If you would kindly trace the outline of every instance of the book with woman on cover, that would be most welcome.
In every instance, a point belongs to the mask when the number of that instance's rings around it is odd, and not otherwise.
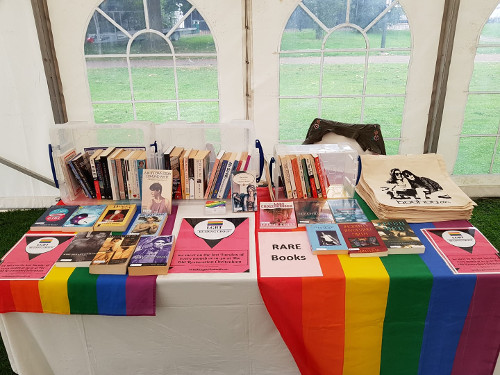
[[[337,224],[329,223],[325,224],[314,224],[306,225],[306,229],[313,254],[348,254],[348,247]]]
[[[99,231],[109,231],[122,232],[126,230],[132,219],[136,211],[137,207],[135,204],[125,204],[121,205],[119,204],[117,205],[108,205],[99,219],[94,226],[94,230]]]
[[[261,229],[292,229],[297,227],[297,223],[295,214],[293,201],[276,201],[274,202],[260,202],[260,214],[259,216]]]
[[[232,207],[234,212],[238,212],[257,211],[257,207],[256,178],[254,172],[244,171],[235,171],[232,175],[231,185]]]
[[[393,219],[389,220],[371,220],[388,249],[388,254],[419,254],[424,253],[425,247],[405,219]]]
[[[166,236],[141,236],[129,264],[128,269],[129,275],[156,275],[167,274],[172,259],[173,253],[174,235],[168,235]]]
[[[94,274],[114,274],[123,275],[127,273],[127,268],[131,257],[141,236],[133,235],[111,235],[108,236],[90,264],[89,269],[89,273]]]
[[[142,177],[142,213],[171,213],[172,203],[172,189],[173,177],[172,170],[144,169]]]
[[[304,226],[308,224],[314,224],[335,223],[335,220],[333,216],[327,200],[311,199],[305,200],[298,200],[294,201],[294,207],[298,226]]]

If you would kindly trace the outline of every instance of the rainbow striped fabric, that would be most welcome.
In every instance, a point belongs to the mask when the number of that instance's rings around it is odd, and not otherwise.
[[[282,278],[260,278],[260,271],[258,281],[262,297],[273,320],[303,375],[367,375],[390,374],[455,375],[492,374],[500,348],[500,275],[454,275],[420,231],[423,227],[461,225],[465,222],[448,222],[437,224],[411,224],[426,247],[426,253],[419,255],[392,255],[380,258],[351,258],[346,255],[318,255],[324,277]],[[376,218],[362,201],[363,209],[371,221]]]

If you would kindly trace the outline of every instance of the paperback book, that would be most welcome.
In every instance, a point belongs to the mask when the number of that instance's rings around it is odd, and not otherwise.
[[[250,267],[249,260],[249,218],[243,217],[226,217],[222,218],[186,218],[182,220],[176,243],[170,271],[172,273],[236,273],[249,272]]]
[[[61,205],[55,205],[48,208],[36,221],[30,228],[31,231],[60,231],[63,225],[69,218],[79,207],[78,205],[63,206]]]
[[[373,224],[384,243],[387,246],[389,254],[419,254],[424,253],[425,247],[421,242],[418,237],[407,222],[403,219],[392,219],[390,220],[372,220]]]
[[[364,222],[368,222],[368,219],[359,205],[355,199],[333,199],[328,201],[330,207],[336,223]]]
[[[422,229],[422,233],[426,236],[454,274],[500,273],[500,256],[499,252],[476,227],[449,227],[447,228],[434,228]]]
[[[297,223],[295,214],[293,201],[276,201],[274,202],[260,202],[260,214],[259,216],[261,229],[292,229],[297,227]]]
[[[0,261],[0,279],[9,280],[17,279],[36,280],[44,279],[57,260],[70,243],[74,236],[74,234],[61,234],[25,234],[9,251]]]
[[[62,231],[75,232],[88,232],[93,230],[93,227],[104,211],[107,205],[86,205],[84,206],[80,206],[70,217],[63,225],[61,229]]]
[[[142,176],[142,213],[171,213],[172,203],[172,170],[144,169]]]
[[[169,235],[167,236],[141,236],[129,264],[128,269],[129,275],[160,275],[168,273],[173,254],[174,236]]]
[[[111,235],[108,236],[90,264],[89,269],[89,273],[94,274],[114,274],[123,275],[127,273],[127,268],[132,255],[141,236],[133,235]]]
[[[306,225],[306,229],[311,247],[312,253],[317,255],[324,254],[348,254],[348,247],[342,235],[338,224],[316,224]]]
[[[135,204],[126,204],[122,205],[118,204],[119,205],[108,205],[101,216],[96,223],[93,230],[100,231],[108,231],[121,232],[125,231],[128,227],[136,211],[137,207]]]
[[[130,234],[143,235],[160,235],[168,217],[168,213],[160,213],[154,214],[140,213],[133,222],[131,226]]]
[[[338,224],[341,232],[348,246],[349,250],[348,249],[349,256],[356,257],[361,257],[388,256],[388,250],[383,242],[374,226],[371,222],[358,223],[344,223]]]
[[[56,262],[56,267],[88,267],[103,244],[106,239],[112,232],[100,231],[94,231],[92,232],[82,232],[77,234],[69,245]]]
[[[233,212],[238,212],[257,211],[257,207],[256,178],[254,173],[243,171],[235,171],[232,175],[231,186],[232,206]]]
[[[335,223],[335,220],[333,216],[329,205],[327,200],[318,200],[312,199],[310,200],[300,200],[294,201],[294,208],[296,216],[298,226],[304,226],[308,224],[318,224]]]

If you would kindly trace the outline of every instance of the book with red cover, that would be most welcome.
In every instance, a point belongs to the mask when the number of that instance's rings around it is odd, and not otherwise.
[[[494,247],[478,229],[474,227],[449,227],[447,228],[434,228],[422,229],[422,232],[429,240],[454,274],[496,273],[500,273],[500,258],[498,250]]]
[[[169,273],[234,273],[249,272],[249,217],[226,217],[224,218],[184,218],[181,223],[170,268]]]
[[[349,255],[352,257],[363,257],[388,256],[388,250],[374,226],[371,222],[358,222],[356,223],[338,223],[341,232],[349,248]]]

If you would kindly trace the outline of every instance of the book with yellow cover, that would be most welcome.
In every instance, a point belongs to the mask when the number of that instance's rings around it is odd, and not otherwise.
[[[94,231],[105,231],[122,232],[126,230],[132,219],[136,211],[137,207],[135,204],[119,204],[117,205],[108,205],[94,226]]]

